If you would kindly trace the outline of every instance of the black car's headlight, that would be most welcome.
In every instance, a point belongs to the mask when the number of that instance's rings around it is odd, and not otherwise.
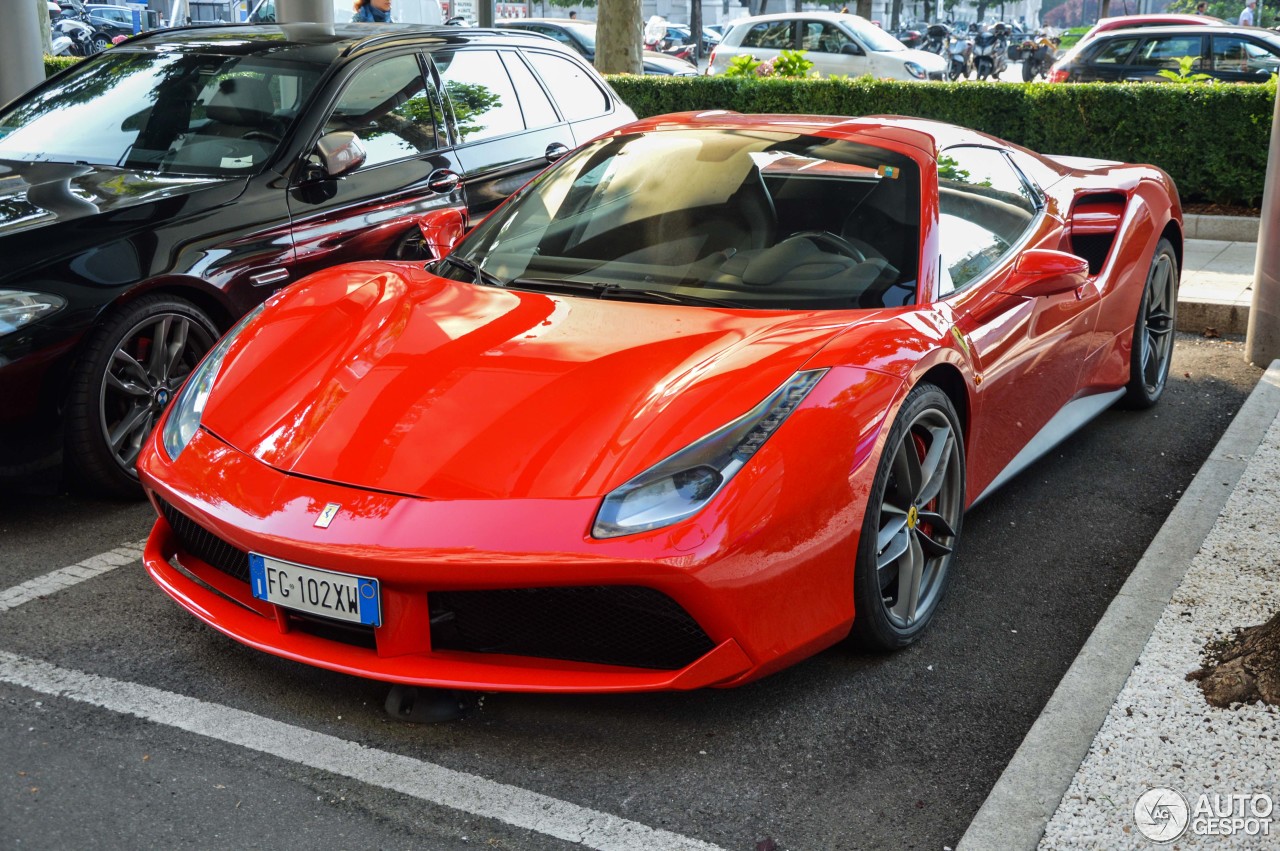
[[[199,428],[204,409],[216,381],[226,354],[233,342],[249,323],[265,309],[263,303],[248,314],[212,348],[188,378],[171,407],[161,433],[162,444],[170,459],[175,461]]]
[[[66,304],[66,299],[49,293],[0,289],[0,336],[7,335],[40,318],[62,309]]]
[[[617,488],[606,496],[597,514],[591,534],[596,538],[608,538],[660,528],[682,520],[698,512],[721,490],[799,405],[827,371],[821,370],[799,371],[751,411],[667,458]]]

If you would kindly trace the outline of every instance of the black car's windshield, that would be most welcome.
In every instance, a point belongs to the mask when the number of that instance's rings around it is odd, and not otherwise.
[[[57,85],[21,100],[0,116],[0,159],[78,163],[103,165],[173,174],[226,177],[255,172],[270,158],[319,79],[323,69],[262,56],[231,56],[202,53],[144,53],[113,49],[84,62]]]
[[[593,142],[541,176],[460,243],[454,255],[472,267],[471,274],[447,262],[436,271],[465,281],[492,282],[515,288],[623,299],[633,290],[636,300],[721,304],[763,309],[870,308],[914,303],[919,235],[919,171],[908,157],[874,146],[786,132],[694,128],[608,138]]]

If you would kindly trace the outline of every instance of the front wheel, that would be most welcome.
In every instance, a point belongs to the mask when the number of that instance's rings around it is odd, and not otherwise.
[[[945,393],[933,384],[920,384],[908,394],[891,429],[873,481],[861,531],[854,575],[855,617],[852,636],[859,644],[878,649],[895,649],[913,643],[932,620],[947,585],[949,565],[960,535],[965,499],[965,467],[963,441],[955,408]]]
[[[184,299],[163,295],[141,297],[105,319],[92,334],[77,365],[67,400],[64,460],[77,484],[102,495],[124,498],[141,496],[135,465],[142,446],[160,416],[187,377],[219,336],[215,324],[202,310]]]
[[[1125,402],[1129,407],[1142,409],[1152,407],[1163,394],[1170,368],[1173,350],[1179,276],[1177,257],[1170,242],[1162,237],[1157,245],[1152,259],[1135,323],[1130,360],[1130,380],[1126,388]]]
[[[990,60],[984,58],[977,61],[976,65],[977,79],[984,82],[991,74],[993,65]]]
[[[111,41],[103,35],[95,35],[91,42],[91,49],[95,54],[105,50],[111,46]]]

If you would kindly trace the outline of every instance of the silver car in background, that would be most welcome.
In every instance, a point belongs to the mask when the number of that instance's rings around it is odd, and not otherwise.
[[[907,81],[944,80],[948,61],[932,53],[908,48],[891,35],[862,17],[850,14],[822,12],[798,12],[749,17],[738,20],[712,53],[708,74],[722,74],[737,55],[749,55],[762,62],[776,57],[784,50],[801,50],[821,77],[841,75],[856,77],[869,74],[873,77]]]

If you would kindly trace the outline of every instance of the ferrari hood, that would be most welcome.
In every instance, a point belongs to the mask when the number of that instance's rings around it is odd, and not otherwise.
[[[848,324],[848,314],[747,311],[558,296],[483,287],[436,278],[412,264],[381,263],[340,266],[285,292],[233,345],[203,416],[202,425],[231,445],[282,471],[353,486],[431,498],[548,498],[599,495],[752,408],[802,366],[824,343]]]

